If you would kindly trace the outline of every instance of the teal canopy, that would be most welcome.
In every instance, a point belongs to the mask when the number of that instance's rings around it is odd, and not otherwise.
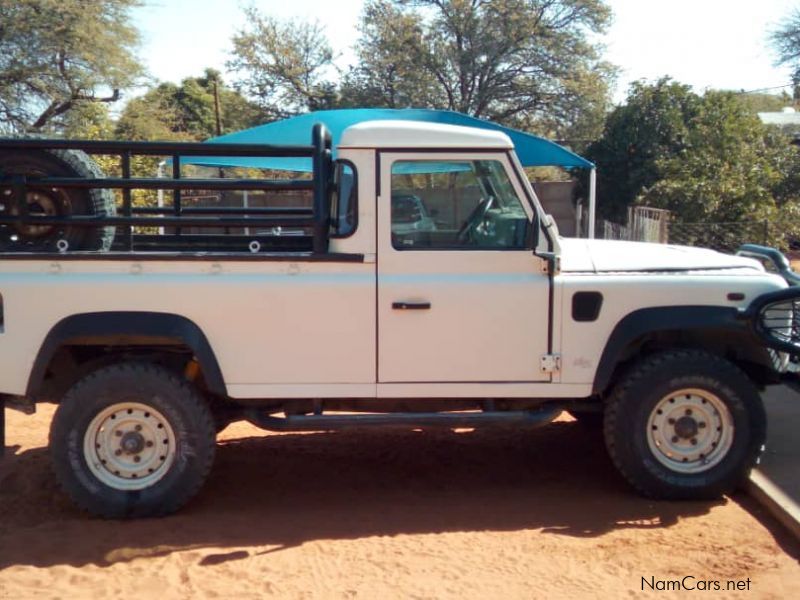
[[[270,144],[277,145],[310,145],[312,125],[323,122],[332,134],[334,150],[344,130],[350,126],[367,121],[382,120],[409,120],[481,128],[502,132],[510,137],[522,166],[557,166],[565,168],[595,168],[592,163],[561,146],[543,138],[453,111],[418,109],[345,109],[314,112],[206,140],[210,143]],[[181,163],[215,167],[237,167],[311,172],[311,160],[303,158],[244,157],[183,157]]]

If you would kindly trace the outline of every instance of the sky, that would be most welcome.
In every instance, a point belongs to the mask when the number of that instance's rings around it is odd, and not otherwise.
[[[621,69],[614,98],[617,103],[623,101],[630,82],[638,79],[655,80],[667,74],[678,81],[692,85],[699,92],[708,89],[758,90],[789,84],[789,68],[773,66],[774,58],[768,44],[768,32],[778,26],[794,8],[800,8],[799,0],[607,0],[615,15],[613,25],[601,41],[605,47],[605,58]],[[356,28],[363,0],[252,0],[245,3],[238,0],[147,0],[147,5],[134,12],[135,23],[144,36],[140,55],[154,77],[160,80],[177,82],[186,77],[201,75],[207,66],[224,72],[232,35],[246,25],[242,9],[246,5],[255,5],[261,12],[281,18],[317,19],[325,25],[329,40],[339,54],[338,65],[343,68],[353,62],[352,46],[358,35]]]

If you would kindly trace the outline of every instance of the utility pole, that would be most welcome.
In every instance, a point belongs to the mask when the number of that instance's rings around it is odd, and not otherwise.
[[[222,125],[220,105],[220,101],[218,85],[218,77],[213,80],[214,101],[215,119],[216,132],[216,136],[222,136]]]

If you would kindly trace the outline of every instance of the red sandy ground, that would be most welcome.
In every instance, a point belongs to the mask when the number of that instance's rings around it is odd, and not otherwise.
[[[94,520],[76,510],[54,484],[45,447],[52,408],[45,407],[33,418],[8,411],[8,443],[13,447],[0,464],[0,598],[195,598],[199,597],[366,598],[510,598],[617,597],[800,598],[800,546],[743,494],[715,503],[676,503],[648,501],[633,494],[609,464],[600,436],[565,418],[543,429],[527,432],[409,432],[367,431],[333,434],[265,435],[246,425],[232,425],[221,436],[215,468],[200,495],[174,517],[126,522]],[[642,579],[671,580],[689,575],[699,579],[749,581],[750,591],[687,593],[642,591]]]

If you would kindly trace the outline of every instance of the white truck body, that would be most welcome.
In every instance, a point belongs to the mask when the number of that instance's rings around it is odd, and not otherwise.
[[[417,411],[443,412],[443,399],[477,400],[486,412],[494,411],[494,399],[519,400],[522,408],[563,399],[556,408],[602,403],[620,389],[619,379],[636,361],[636,353],[698,347],[761,375],[759,386],[790,368],[787,348],[767,349],[752,331],[737,321],[756,300],[788,288],[786,278],[767,272],[759,260],[680,246],[560,238],[551,218],[544,214],[505,134],[460,127],[396,121],[367,123],[347,129],[338,146],[338,160],[350,164],[357,175],[357,226],[349,237],[330,239],[329,255],[285,252],[250,255],[206,253],[104,255],[20,253],[0,259],[0,291],[3,317],[0,337],[0,393],[6,397],[55,400],[36,387],[58,368],[48,362],[62,350],[76,370],[85,360],[86,347],[102,348],[97,361],[119,344],[128,352],[141,343],[121,324],[105,337],[73,332],[60,341],[53,334],[77,315],[96,320],[103,315],[164,315],[189,321],[206,339],[214,370],[195,352],[214,401],[290,411],[275,401],[342,399],[362,400],[359,410],[381,413],[400,399],[416,399]],[[393,228],[391,202],[397,165],[445,163],[499,169],[505,196],[518,198],[536,244],[503,248],[415,246],[414,238],[399,242]],[[684,422],[674,439],[695,440],[705,421]],[[485,217],[498,200],[484,198],[485,207],[472,226],[494,231]],[[721,391],[691,401],[714,405]],[[421,176],[409,171],[403,185],[412,185]],[[711,415],[725,422],[724,406]],[[95,459],[94,472],[108,484]],[[577,306],[578,298],[589,300],[586,309]],[[222,380],[212,386],[215,368]],[[709,450],[721,442],[708,439]]]
[[[352,161],[359,175],[358,229],[352,237],[331,241],[331,252],[364,254],[363,262],[312,262],[299,257],[277,260],[143,260],[28,260],[0,261],[0,289],[3,295],[5,326],[0,341],[0,393],[24,395],[36,356],[50,330],[63,319],[76,314],[119,310],[169,313],[187,317],[205,333],[218,360],[228,395],[235,398],[330,397],[589,397],[600,356],[616,323],[633,310],[659,306],[700,305],[745,307],[757,295],[787,287],[783,278],[766,273],[758,261],[695,248],[553,237],[554,253],[560,257],[561,271],[552,280],[554,301],[551,314],[548,297],[551,284],[545,260],[528,250],[440,250],[405,252],[394,249],[389,241],[391,167],[396,160],[442,159],[424,148],[448,148],[447,160],[498,158],[497,153],[475,153],[476,148],[502,152],[499,159],[511,174],[517,168],[505,154],[514,148],[503,134],[450,126],[389,122],[359,125],[347,131],[339,148],[339,159]],[[599,291],[604,295],[602,318],[590,323],[572,323],[563,316],[574,291]],[[392,311],[393,301],[430,301],[431,311]],[[561,370],[543,373],[539,361],[547,354],[561,355]],[[517,195],[537,201],[526,180],[512,179]],[[380,152],[381,190],[376,198],[376,152]],[[538,203],[524,203],[525,210],[545,221]],[[419,147],[420,152],[382,152],[382,148]],[[744,299],[732,302],[725,298],[732,291],[744,293]],[[549,322],[553,322],[552,349],[547,348]]]

